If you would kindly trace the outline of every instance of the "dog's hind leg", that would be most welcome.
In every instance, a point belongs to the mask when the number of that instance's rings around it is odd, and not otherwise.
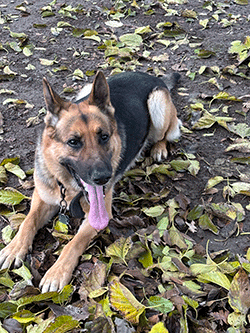
[[[0,269],[4,269],[10,267],[13,262],[15,267],[19,267],[24,259],[27,253],[31,250],[34,237],[37,231],[46,224],[47,221],[54,216],[59,207],[50,205],[42,201],[35,188],[33,195],[30,212],[22,223],[17,233],[13,239],[6,247],[1,250],[0,255]]]
[[[151,151],[151,155],[156,161],[160,162],[162,159],[167,158],[168,154],[166,145],[167,141],[173,141],[179,138],[181,134],[180,128],[181,122],[177,117],[177,112],[175,107],[173,103],[169,92],[166,88],[162,87],[158,87],[153,90],[149,96],[147,103],[151,121],[150,133],[149,134],[149,139],[153,144]]]

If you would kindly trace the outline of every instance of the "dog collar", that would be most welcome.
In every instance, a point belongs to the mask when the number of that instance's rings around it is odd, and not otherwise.
[[[80,202],[81,197],[85,195],[84,194],[83,191],[80,191],[72,200],[70,203],[69,208],[70,215],[75,218],[82,218],[86,215],[85,214],[82,209]],[[66,189],[64,185],[58,180],[57,181],[58,185],[60,188],[61,201],[60,202],[60,209],[59,214],[64,215],[66,214],[67,208],[67,203],[65,199],[66,195]]]

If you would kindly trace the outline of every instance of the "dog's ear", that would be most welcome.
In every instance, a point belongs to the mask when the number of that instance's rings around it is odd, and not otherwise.
[[[54,91],[50,85],[46,78],[43,78],[43,89],[44,97],[48,113],[47,114],[45,121],[47,126],[54,126],[58,120],[59,118],[59,114],[62,109],[66,110],[70,107],[70,102],[64,100],[56,93]]]
[[[104,72],[98,71],[95,77],[90,95],[88,99],[89,104],[92,105],[96,105],[103,112],[104,112],[109,109],[110,109],[111,105],[109,87],[106,79],[103,73]]]

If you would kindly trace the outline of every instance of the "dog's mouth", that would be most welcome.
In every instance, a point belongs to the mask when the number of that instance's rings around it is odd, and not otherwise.
[[[82,189],[81,194],[78,194],[72,201],[70,210],[71,210],[73,216],[77,216],[76,212],[82,211],[80,203],[80,200],[83,194],[90,207],[88,214],[88,222],[94,229],[99,230],[103,229],[108,226],[109,218],[105,204],[105,186],[101,185],[93,185],[88,183],[81,179],[74,169],[73,169],[67,164],[67,168],[76,181],[79,187]]]

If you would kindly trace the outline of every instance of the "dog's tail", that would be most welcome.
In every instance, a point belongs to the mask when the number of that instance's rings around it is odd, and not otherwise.
[[[181,77],[181,75],[179,73],[175,72],[173,73],[167,74],[162,77],[163,82],[165,83],[169,91],[171,92],[171,91],[177,84]]]

